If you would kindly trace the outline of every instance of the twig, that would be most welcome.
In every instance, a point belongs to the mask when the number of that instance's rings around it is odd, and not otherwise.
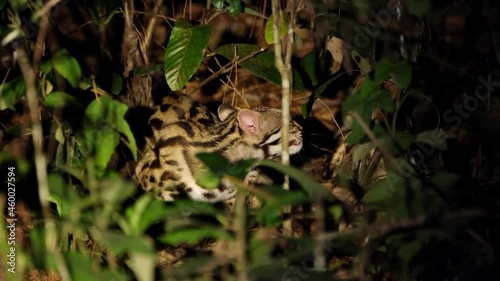
[[[58,250],[57,245],[59,238],[52,216],[50,205],[50,196],[47,173],[47,161],[43,151],[43,132],[41,123],[38,117],[38,112],[39,108],[37,91],[36,86],[36,78],[33,66],[31,64],[23,47],[16,48],[16,50],[19,66],[26,84],[26,93],[32,127],[32,137],[34,148],[34,159],[38,184],[39,199],[43,218],[45,222],[45,242],[48,252],[54,256],[61,280],[66,281],[71,280],[69,272],[62,255]]]
[[[233,60],[225,65],[220,69],[202,82],[198,87],[188,94],[191,95],[195,93],[201,89],[202,87],[206,85],[211,81],[222,74],[226,73],[230,71],[238,65],[234,62],[240,63],[248,60],[252,58],[258,54],[263,52],[266,51],[266,48],[261,48],[261,49],[250,54],[240,60],[233,59]]]
[[[246,196],[247,192],[244,190],[238,189],[235,210],[235,215],[233,224],[234,226],[234,230],[236,233],[236,244],[237,262],[236,266],[237,278],[238,281],[248,281],[248,263],[246,253],[246,242],[247,244],[246,237],[247,232],[246,229]]]
[[[153,35],[153,31],[156,24],[156,20],[159,8],[162,6],[163,0],[157,0],[156,2],[155,0],[155,5],[152,11],[150,18],[145,36],[144,43],[144,50],[147,50],[149,45],[150,45],[152,36]]]
[[[280,6],[280,0],[272,0],[273,28],[273,32],[275,56],[275,64],[281,75],[282,97],[282,115],[281,138],[282,151],[281,160],[284,165],[289,165],[290,161],[289,148],[289,134],[291,87],[291,56],[293,48],[293,22],[295,15],[292,7],[288,31],[288,38],[285,50],[285,54],[283,57],[282,45],[279,36],[280,25],[283,21],[283,12]],[[285,216],[290,218],[283,222],[283,230],[285,235],[289,235],[292,233],[291,210],[291,206],[285,206],[283,211]],[[287,174],[284,177],[283,190],[289,190],[289,178]],[[287,2],[295,8],[295,0]]]
[[[49,0],[51,1],[47,2],[45,6],[40,10],[36,13],[34,18],[36,19],[42,17],[46,17],[51,8],[52,8],[60,2],[60,0]]]

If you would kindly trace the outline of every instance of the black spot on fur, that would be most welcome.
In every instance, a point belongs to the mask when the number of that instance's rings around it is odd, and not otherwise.
[[[159,130],[163,127],[163,121],[157,118],[153,118],[150,122],[151,125],[154,129]]]
[[[199,123],[204,126],[209,126],[214,124],[214,122],[212,118],[201,118],[198,120],[198,124]]]
[[[156,178],[154,176],[150,176],[149,181],[149,182],[153,183],[156,182]]]
[[[217,187],[218,190],[222,192],[228,189],[227,186],[226,186],[223,184],[219,184]]]
[[[174,160],[168,160],[164,162],[168,165],[177,166],[178,164],[178,162]]]
[[[187,143],[185,139],[183,137],[177,136],[178,137],[174,137],[164,140],[160,140],[157,144],[157,148],[159,148],[159,149],[164,147],[171,146],[178,144],[182,145],[186,145]]]
[[[171,180],[177,181],[178,179],[178,177],[177,177],[169,171],[164,171],[162,175],[161,176],[161,181],[165,181],[170,179]]]
[[[199,112],[198,108],[199,104],[200,103],[194,102],[192,107],[191,107],[189,112],[190,116],[191,119],[195,117],[196,117],[196,116]]]
[[[147,162],[141,167],[140,171],[141,169],[141,173],[142,172],[150,167],[150,163]]]
[[[162,104],[160,107],[160,111],[163,112],[164,112],[168,110],[170,106],[169,104]]]
[[[190,124],[186,122],[177,122],[176,124],[186,132],[189,137],[193,137],[194,136],[194,132]]]
[[[191,188],[186,188],[185,191],[189,193],[193,191],[193,189]]]
[[[160,166],[159,160],[157,159],[155,159],[155,160],[151,162],[150,168],[155,169],[159,168]]]
[[[207,192],[203,193],[203,196],[208,199],[212,199],[216,198],[216,196],[214,192]]]

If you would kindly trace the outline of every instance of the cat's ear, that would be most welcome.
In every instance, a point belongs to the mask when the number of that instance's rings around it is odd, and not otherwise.
[[[238,116],[239,127],[246,132],[251,134],[256,135],[260,134],[260,122],[261,114],[258,112],[247,109],[243,109],[239,111]]]
[[[232,113],[237,111],[238,109],[230,105],[226,104],[221,104],[218,109],[218,115],[220,120],[223,121]]]

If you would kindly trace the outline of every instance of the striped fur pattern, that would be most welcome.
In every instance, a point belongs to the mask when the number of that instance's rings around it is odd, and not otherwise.
[[[188,96],[179,94],[173,94],[166,97],[149,120],[154,135],[146,140],[146,146],[137,164],[134,177],[144,190],[153,192],[164,201],[172,201],[176,198],[183,197],[189,197],[197,201],[215,202],[229,199],[235,195],[235,190],[227,184],[221,184],[215,189],[205,189],[197,183],[194,176],[195,172],[205,168],[195,155],[199,153],[214,153],[222,155],[231,162],[249,159],[255,159],[274,158],[281,155],[281,110],[263,107],[252,109],[240,109],[224,104],[219,107],[217,116],[195,101]],[[291,120],[289,141],[291,154],[297,153],[302,147],[302,127],[297,123]]]

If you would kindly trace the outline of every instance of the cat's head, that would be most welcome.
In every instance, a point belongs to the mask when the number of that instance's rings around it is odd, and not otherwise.
[[[275,157],[281,155],[281,119],[282,111],[279,109],[264,107],[260,107],[252,109],[240,109],[223,103],[218,110],[218,116],[222,122],[232,118],[236,119],[239,127],[242,131],[245,138],[248,138],[252,143],[261,147],[266,147],[271,157]],[[303,143],[302,128],[297,122],[291,120],[289,124],[289,150],[290,154],[298,153],[302,148]]]

